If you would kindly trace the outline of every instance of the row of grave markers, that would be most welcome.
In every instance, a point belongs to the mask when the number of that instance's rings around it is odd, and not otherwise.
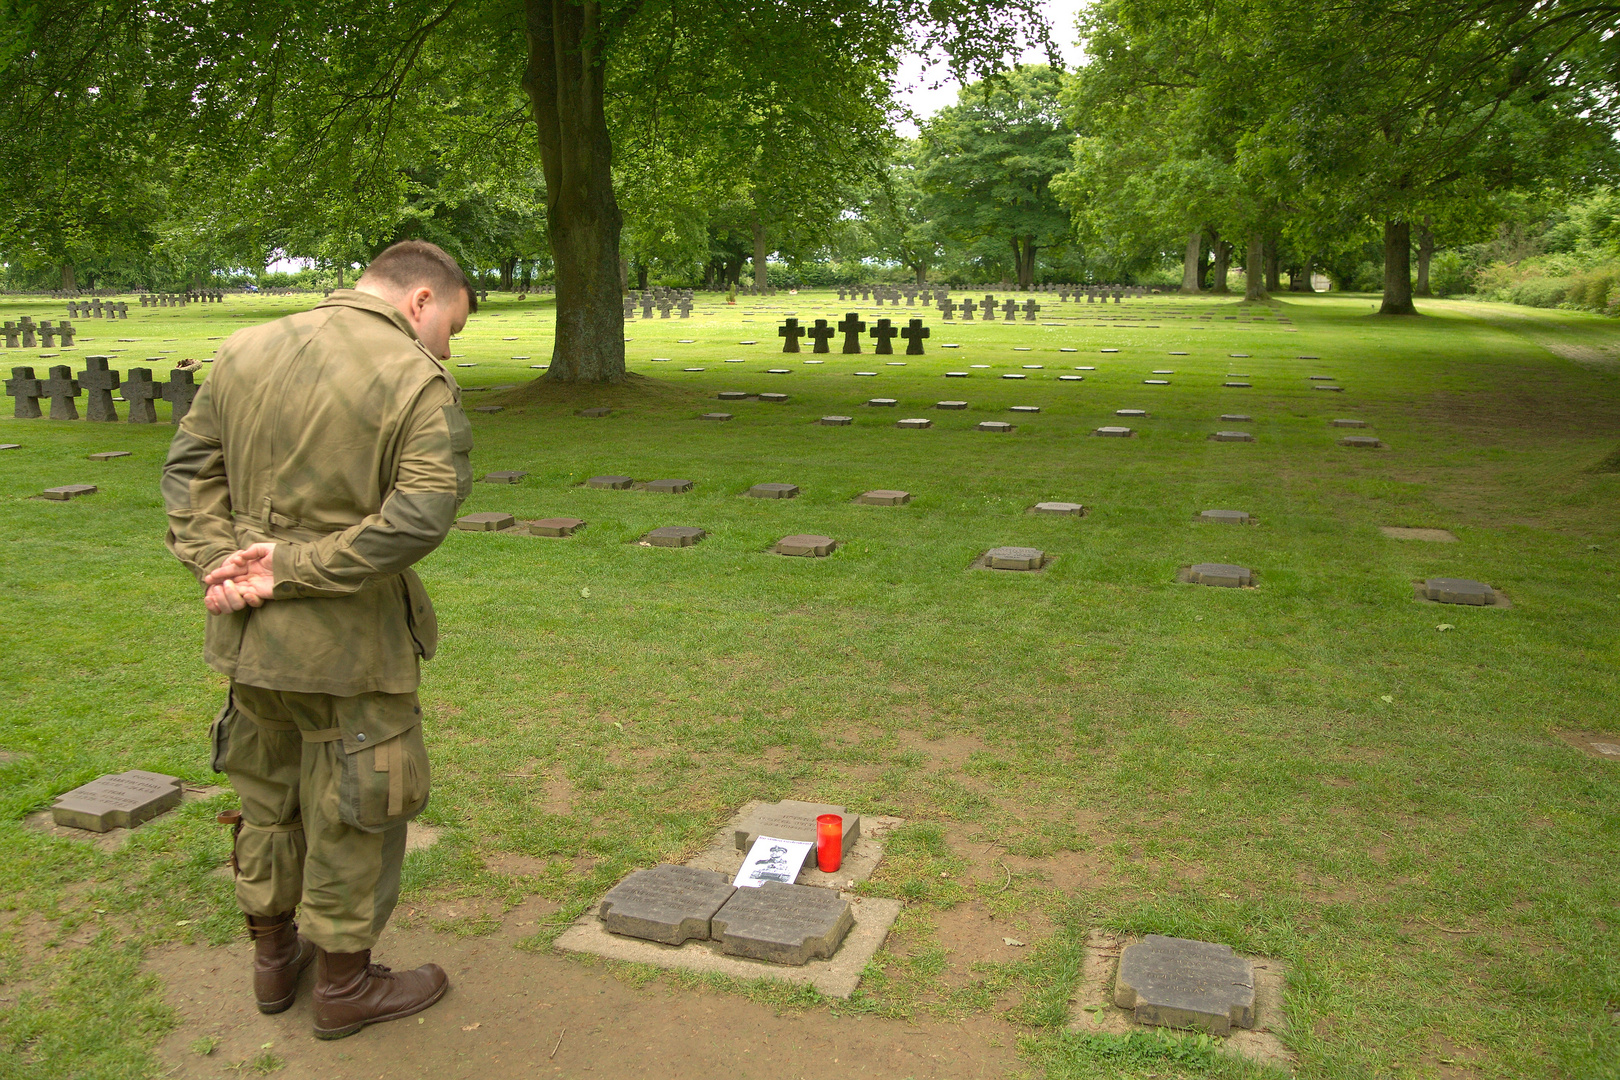
[[[79,420],[76,399],[82,394],[87,396],[86,420],[93,422],[118,422],[118,417],[112,391],[121,389],[129,408],[128,423],[156,423],[155,400],[162,399],[172,404],[172,422],[178,424],[184,419],[199,389],[191,370],[175,369],[167,382],[155,382],[150,368],[132,368],[126,380],[108,366],[109,356],[86,356],[86,369],[75,378],[68,365],[51,366],[47,379],[36,378],[33,367],[13,367],[11,378],[4,383],[5,394],[15,399],[14,417],[20,419],[41,418],[40,400],[48,400],[50,420]]]
[[[56,338],[61,338],[61,347],[72,347],[77,330],[71,323],[65,321],[55,326],[48,320],[35,324],[29,316],[22,316],[19,323],[6,321],[0,331],[7,348],[56,348]]]

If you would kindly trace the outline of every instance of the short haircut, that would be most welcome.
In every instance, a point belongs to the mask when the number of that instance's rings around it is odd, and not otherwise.
[[[429,286],[438,297],[448,298],[459,288],[467,292],[469,313],[477,312],[478,300],[474,285],[453,257],[436,245],[423,240],[404,240],[391,245],[373,259],[361,276],[403,290],[422,285]]]

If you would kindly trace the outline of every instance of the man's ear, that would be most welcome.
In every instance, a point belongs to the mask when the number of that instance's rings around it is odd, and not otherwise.
[[[426,286],[420,286],[410,292],[407,302],[409,309],[419,317],[430,307],[434,299],[432,289]]]

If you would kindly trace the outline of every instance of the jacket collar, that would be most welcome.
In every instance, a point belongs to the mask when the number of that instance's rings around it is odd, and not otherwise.
[[[368,311],[386,318],[415,342],[418,336],[411,324],[398,309],[386,301],[371,294],[352,289],[340,289],[334,291],[316,307],[343,306]]]

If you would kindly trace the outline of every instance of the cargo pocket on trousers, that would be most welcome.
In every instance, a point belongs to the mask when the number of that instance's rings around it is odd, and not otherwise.
[[[420,723],[379,744],[345,753],[341,785],[340,816],[344,823],[363,832],[381,832],[413,819],[427,804],[430,785],[429,767]]]
[[[233,724],[241,718],[236,709],[233,697],[228,692],[227,701],[210,725],[209,733],[211,749],[210,766],[213,773],[225,773],[230,741],[230,730]]]

